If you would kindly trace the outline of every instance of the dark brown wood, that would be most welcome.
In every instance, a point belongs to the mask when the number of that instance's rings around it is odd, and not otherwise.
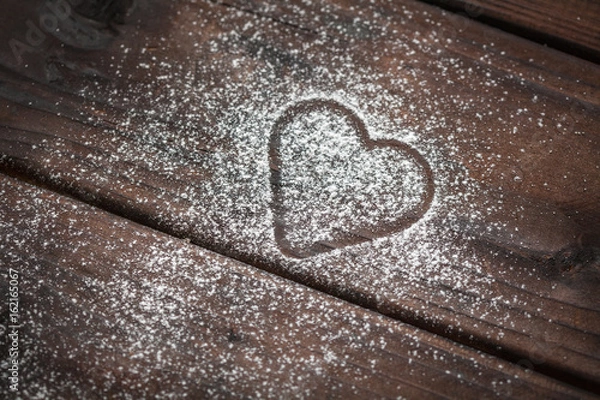
[[[24,398],[46,397],[59,398],[149,397],[188,396],[196,398],[232,397],[395,398],[402,396],[425,398],[588,398],[586,393],[452,342],[267,273],[59,195],[0,175],[0,216],[0,263],[4,277],[10,275],[19,291],[17,312],[20,362],[20,395]],[[2,279],[2,298],[7,299],[9,280]]]
[[[229,2],[228,6],[208,2],[140,5],[130,17],[132,22],[119,28],[95,52],[63,46],[57,37],[48,37],[42,46],[25,53],[21,64],[8,49],[2,49],[0,140],[3,167],[126,217],[276,273],[593,391],[600,382],[600,311],[598,257],[600,242],[600,133],[600,70],[597,66],[413,1],[355,6],[355,2],[342,0],[310,5],[299,2]],[[313,240],[301,249],[318,249],[309,254],[284,255],[275,227],[294,233],[311,225],[288,217],[301,212],[291,208],[281,221],[271,195],[279,165],[269,165],[270,140],[280,115],[306,99],[340,103],[354,114],[374,139],[402,142],[425,158],[434,177],[435,197],[424,218],[401,214],[396,221],[415,221],[382,238],[382,230],[354,229],[332,240]],[[337,210],[325,210],[323,232],[339,222]],[[21,26],[26,39],[28,14],[16,12],[10,26]],[[349,153],[333,141],[329,148],[348,158]],[[315,192],[328,193],[329,188],[315,178]],[[384,189],[381,197],[397,195],[392,189]],[[308,154],[306,142],[299,155]]]
[[[541,42],[571,53],[596,61],[600,61],[600,26],[598,22],[600,18],[600,2],[593,0],[526,0],[522,1],[502,0],[423,0],[429,3],[441,6],[456,12],[461,12],[469,17],[478,19],[515,33]]]

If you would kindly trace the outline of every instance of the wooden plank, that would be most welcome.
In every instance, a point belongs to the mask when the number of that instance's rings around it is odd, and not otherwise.
[[[120,33],[101,51],[89,52],[54,46],[26,54],[28,67],[11,66],[16,73],[2,70],[2,126],[0,144],[5,168],[21,170],[43,182],[135,220],[209,248],[592,390],[600,383],[600,333],[597,249],[600,245],[599,67],[415,2],[378,3],[359,9],[344,0],[310,5],[300,2],[272,3],[255,1],[244,9],[205,2],[168,4],[142,3],[132,16],[137,23],[120,27]],[[293,196],[294,187],[308,182],[312,197]],[[306,100],[322,104],[308,112],[294,112]],[[405,188],[388,179],[393,174],[414,183]],[[379,185],[357,197],[355,189],[367,188],[369,176]],[[291,138],[295,128],[301,140],[282,145],[278,138]],[[351,206],[345,220],[339,218],[345,201]],[[435,192],[432,204],[425,199],[432,184]],[[275,190],[281,190],[283,201],[273,202]],[[318,162],[308,170],[310,153]],[[420,153],[427,166],[409,154]],[[397,202],[398,193],[405,193],[406,202]],[[390,217],[387,226],[376,221]],[[365,224],[352,222],[360,216]]]
[[[451,10],[461,12],[471,17],[499,27],[505,30],[519,34],[531,39],[537,40],[559,49],[597,62],[600,61],[600,26],[598,22],[600,18],[600,3],[593,0],[526,0],[522,1],[500,0],[423,0],[428,3],[438,5]]]
[[[2,315],[16,317],[19,355],[19,393],[22,398],[171,397],[296,397],[395,398],[402,396],[425,398],[498,398],[531,396],[539,398],[588,398],[586,393],[452,342],[200,248],[78,202],[0,175],[0,217],[0,263],[3,272],[2,293],[5,300],[11,286],[18,288],[18,308],[9,310],[3,301]]]

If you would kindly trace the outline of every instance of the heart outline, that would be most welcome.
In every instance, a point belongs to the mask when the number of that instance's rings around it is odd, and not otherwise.
[[[415,149],[406,143],[393,139],[371,139],[365,124],[355,112],[338,101],[327,99],[316,98],[301,101],[287,107],[281,115],[276,120],[272,130],[269,145],[270,184],[273,194],[271,206],[274,217],[274,231],[277,244],[284,255],[294,258],[306,258],[318,254],[380,238],[402,231],[421,219],[429,209],[433,200],[435,189],[432,170],[425,158]],[[287,245],[285,238],[286,229],[284,213],[279,212],[284,199],[280,182],[282,162],[279,152],[282,134],[287,125],[294,121],[297,116],[320,110],[332,111],[346,119],[358,135],[359,142],[369,152],[377,148],[391,148],[409,155],[424,171],[425,179],[425,194],[416,212],[407,214],[391,223],[378,225],[376,231],[371,235],[354,235],[342,240],[334,240],[338,245],[322,242],[314,242],[308,252],[300,252]]]

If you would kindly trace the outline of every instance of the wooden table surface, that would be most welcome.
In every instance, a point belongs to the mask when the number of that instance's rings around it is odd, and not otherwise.
[[[148,0],[33,0],[29,3],[7,0],[0,18],[0,165],[1,369],[0,397],[29,399],[158,398],[598,398],[600,394],[600,65],[600,2],[589,0],[400,1]]]

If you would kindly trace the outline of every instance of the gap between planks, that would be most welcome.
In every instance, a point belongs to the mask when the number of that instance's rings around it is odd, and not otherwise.
[[[547,45],[556,49],[596,63],[600,63],[600,29],[597,22],[600,18],[600,6],[598,2],[587,0],[562,0],[558,1],[544,0],[530,0],[522,1],[500,0],[485,1],[473,0],[419,0],[426,3],[438,6],[455,13],[459,13],[492,26],[542,44]]]

